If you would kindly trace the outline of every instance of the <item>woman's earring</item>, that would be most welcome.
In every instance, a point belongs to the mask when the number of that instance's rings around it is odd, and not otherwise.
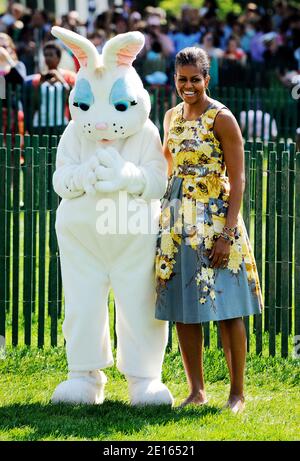
[[[209,88],[207,86],[205,90],[206,92],[206,94],[210,97],[211,97]]]

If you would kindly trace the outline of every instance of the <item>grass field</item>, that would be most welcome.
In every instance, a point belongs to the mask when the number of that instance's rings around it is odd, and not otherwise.
[[[157,407],[135,408],[129,405],[126,382],[123,376],[113,367],[106,371],[109,380],[106,389],[106,401],[101,406],[63,405],[53,405],[49,403],[54,388],[66,375],[66,360],[63,348],[42,350],[21,348],[13,349],[9,348],[0,362],[0,440],[29,441],[44,440],[85,440],[120,441],[137,440],[153,441],[254,440],[299,440],[300,400],[300,362],[292,358],[284,359],[249,355],[247,361],[246,388],[246,409],[244,413],[235,416],[228,410],[222,410],[229,388],[228,378],[223,353],[217,349],[205,351],[205,374],[209,404],[203,407],[190,406],[183,409],[175,408],[186,396],[188,391],[180,356],[177,351],[166,354],[163,370],[163,377],[176,399],[174,408],[168,409],[162,406]]]

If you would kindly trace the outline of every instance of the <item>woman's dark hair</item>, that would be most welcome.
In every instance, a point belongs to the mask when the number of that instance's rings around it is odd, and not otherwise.
[[[177,68],[180,66],[192,65],[198,67],[204,78],[209,74],[210,63],[208,55],[203,49],[196,47],[188,47],[178,52],[175,58],[175,72],[177,72]]]

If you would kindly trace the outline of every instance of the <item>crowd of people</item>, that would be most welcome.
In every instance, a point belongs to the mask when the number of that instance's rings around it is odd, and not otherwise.
[[[115,8],[98,14],[96,10],[90,9],[87,21],[83,22],[77,11],[71,11],[59,18],[44,11],[31,11],[20,3],[12,3],[6,12],[0,16],[0,74],[13,85],[23,83],[37,87],[42,86],[52,88],[54,83],[58,90],[61,86],[67,91],[72,86],[78,66],[78,62],[68,49],[54,39],[51,34],[51,27],[56,24],[84,35],[92,41],[100,52],[107,40],[116,34],[134,30],[140,30],[145,35],[145,46],[135,63],[136,67],[144,82],[153,85],[173,84],[174,63],[175,55],[186,46],[196,46],[204,49],[210,57],[210,88],[217,86],[269,87],[276,81],[286,86],[295,85],[300,78],[300,8],[291,5],[288,0],[280,0],[274,3],[272,9],[266,10],[257,4],[249,2],[241,15],[229,13],[224,21],[220,19],[216,0],[206,0],[202,8],[182,7],[180,17],[168,14],[161,8],[148,6],[143,12],[133,9],[132,2],[124,1],[122,8]],[[58,58],[50,67],[46,56],[50,49]]]

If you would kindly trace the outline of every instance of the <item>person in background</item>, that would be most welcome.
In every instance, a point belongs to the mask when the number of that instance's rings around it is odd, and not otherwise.
[[[244,28],[242,36],[240,38],[240,44],[242,49],[246,52],[247,56],[249,56],[250,52],[250,50],[251,42],[256,33],[255,25],[256,24],[251,21],[247,22],[249,23],[244,23]]]
[[[87,38],[93,43],[97,50],[100,55],[106,42],[106,35],[104,30],[97,30],[92,33],[87,35]]]
[[[207,53],[210,58],[215,57],[216,59],[220,59],[223,58],[224,53],[222,49],[216,46],[216,38],[212,32],[208,31],[203,35],[202,40],[200,47]]]
[[[142,15],[137,11],[133,11],[129,16],[128,23],[128,27],[129,31],[132,31],[139,30],[140,24],[142,20]]]
[[[246,9],[244,13],[240,16],[239,21],[243,24],[250,22],[254,22],[254,23],[259,21],[261,17],[259,9],[256,3],[251,2],[246,5]]]
[[[188,6],[184,6],[186,7],[182,7],[181,15],[181,19],[179,23],[179,29],[172,34],[170,36],[174,44],[175,49],[175,53],[178,53],[182,49],[186,47],[190,47],[199,44],[201,40],[202,34],[201,30],[199,30],[200,18],[199,11]]]
[[[145,37],[145,48],[146,52],[153,49],[153,44],[158,43],[160,47],[162,55],[167,59],[173,56],[175,51],[174,45],[171,39],[167,35],[162,32],[161,27],[161,18],[157,15],[153,15],[148,17],[147,22],[147,27]]]
[[[8,7],[7,12],[0,17],[0,31],[3,32],[9,32],[9,35],[11,35],[10,31],[16,28],[22,27],[21,22],[22,24],[22,18],[25,13],[25,6],[20,3],[13,3]]]
[[[224,59],[225,59],[240,63],[241,65],[245,64],[247,60],[247,56],[246,54],[238,45],[237,39],[232,36],[232,37],[229,38],[228,42],[227,47],[224,54]]]
[[[18,98],[16,91],[18,85],[20,89],[26,76],[26,69],[24,64],[18,59],[15,45],[10,36],[2,32],[0,34],[0,76],[4,77],[5,81],[5,94],[6,98],[2,100],[2,129],[4,133],[9,132],[13,134],[17,133],[24,134],[24,122],[23,124],[24,117],[21,99],[21,91]],[[10,105],[10,121],[8,117],[8,102]],[[10,87],[10,100],[7,99],[9,89]]]
[[[240,125],[241,131],[245,139],[253,141],[258,139],[263,142],[267,142],[272,140],[276,140],[278,132],[276,121],[268,112],[264,112],[259,109],[255,110],[251,109],[247,111],[241,111],[240,116]]]
[[[42,134],[61,134],[67,123],[70,118],[67,101],[70,90],[74,86],[76,74],[73,72],[59,67],[62,51],[60,46],[54,41],[50,41],[45,44],[43,49],[44,57],[47,69],[44,73],[40,73],[29,76],[26,80],[26,85],[33,88],[35,112],[33,118],[33,128],[35,133]]]
[[[213,33],[209,31],[204,34],[200,47],[207,53],[210,59],[210,81],[209,88],[211,89],[219,84],[219,72],[220,64],[224,55],[224,51],[220,48],[216,47],[216,38]]]

